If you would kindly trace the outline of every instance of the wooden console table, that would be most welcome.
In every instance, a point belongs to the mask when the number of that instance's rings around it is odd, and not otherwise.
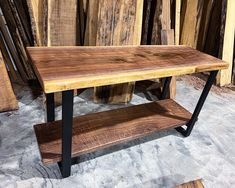
[[[175,128],[185,136],[189,136],[196,121],[210,89],[216,77],[218,70],[225,69],[228,67],[228,63],[188,47],[184,46],[134,46],[132,47],[31,47],[27,48],[28,53],[35,71],[47,98],[47,123],[36,125],[34,127],[43,163],[48,164],[58,162],[63,177],[69,177],[71,172],[72,157],[76,157],[80,155],[145,136],[159,131],[171,128]],[[73,119],[73,90],[75,89],[109,85],[151,79],[166,78],[162,94],[161,100],[154,102],[113,110],[80,116]],[[167,92],[172,76],[195,73],[209,71],[210,75],[193,114],[189,112],[184,108],[171,99],[166,99]],[[62,90],[62,121],[55,121],[54,100],[54,93]],[[187,125],[185,130],[182,125]]]

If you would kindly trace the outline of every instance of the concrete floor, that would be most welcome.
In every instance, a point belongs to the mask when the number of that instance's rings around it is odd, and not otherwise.
[[[43,99],[42,95],[35,96],[28,87],[16,86],[20,107],[18,111],[3,113],[0,114],[0,188],[13,187],[21,187],[23,188],[34,187],[118,187],[122,188],[126,187],[130,188],[141,187],[168,188],[192,180],[202,178],[206,188],[228,188],[235,187],[235,92],[224,90],[214,87],[206,102],[199,119],[190,137],[184,138],[174,130],[164,131],[146,138],[137,140],[101,151],[80,157],[80,163],[72,166],[72,176],[62,180],[57,165],[44,166],[41,162],[33,129],[33,125],[44,122]],[[191,77],[182,77],[177,82],[177,95],[176,100],[187,109],[192,112],[200,94],[203,82],[199,79]],[[75,99],[74,116],[78,115],[122,107],[124,105],[100,105],[92,103],[90,89]],[[130,105],[149,102],[142,93],[136,93]],[[57,118],[60,118],[61,108],[56,108]]]

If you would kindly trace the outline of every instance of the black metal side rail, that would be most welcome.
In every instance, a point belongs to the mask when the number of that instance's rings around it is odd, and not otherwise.
[[[60,170],[63,178],[70,176],[71,172],[72,158],[71,154],[72,140],[73,115],[73,90],[69,90],[67,91],[63,91],[62,94],[62,159],[60,163],[59,164]],[[213,84],[217,75],[218,71],[211,71],[208,79],[203,90],[195,109],[193,113],[191,118],[186,125],[187,127],[185,130],[182,126],[175,129],[180,132],[182,135],[186,137],[190,135],[197,120],[204,103]],[[55,115],[54,94],[52,93],[46,95],[47,103],[47,121],[50,122],[54,121],[55,117]],[[172,77],[166,77],[162,93],[161,99],[166,99],[168,95],[168,90],[171,80]]]

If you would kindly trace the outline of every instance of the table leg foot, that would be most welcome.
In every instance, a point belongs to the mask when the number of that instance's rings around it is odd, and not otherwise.
[[[186,137],[190,135],[195,124],[198,119],[198,117],[206,99],[211,88],[216,78],[218,71],[212,71],[211,70],[210,75],[203,90],[198,102],[194,111],[191,118],[186,125],[187,127],[185,130],[183,127],[179,127],[175,129],[182,134],[182,135]]]

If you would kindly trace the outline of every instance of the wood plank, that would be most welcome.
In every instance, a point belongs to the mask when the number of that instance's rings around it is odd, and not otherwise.
[[[48,0],[48,8],[47,37],[47,45],[50,46],[74,46],[76,45],[77,23],[77,0],[63,1],[52,0]]]
[[[77,42],[76,42],[78,46],[84,46],[85,34],[86,12],[87,11],[86,8],[87,8],[86,5],[86,1],[81,0],[83,1],[78,1],[78,11],[77,16],[78,14],[78,19],[77,19],[78,21],[77,26],[78,24],[77,31]]]
[[[229,63],[229,68],[226,70],[222,70],[218,76],[218,77],[217,81],[220,86],[223,86],[231,83],[232,79],[233,58],[234,46],[235,27],[235,1],[233,0],[228,0],[227,3],[226,23],[225,28],[224,39],[223,50],[222,59],[227,62]]]
[[[222,4],[222,0],[218,0],[220,1],[213,1],[213,7],[211,11],[211,17],[209,23],[207,34],[203,51],[208,54],[221,58],[223,56],[219,55],[220,41],[221,40],[223,39],[222,32],[221,28],[223,23],[222,24],[221,16],[223,15],[221,15],[223,8]],[[206,27],[202,26],[200,27],[204,28]]]
[[[202,180],[200,179],[201,180],[197,180],[186,183],[183,184],[175,187],[176,188],[204,188],[203,183],[202,185]]]
[[[15,48],[18,54],[18,56],[20,61],[15,61],[18,65],[18,67],[23,66],[23,69],[19,71],[21,71],[21,75],[25,74],[27,80],[34,79],[35,79],[35,76],[31,66],[26,55],[25,48],[22,38],[24,38],[19,34],[21,33],[19,28],[18,27],[20,24],[16,21],[20,18],[16,19],[17,15],[16,16],[17,13],[15,9],[14,4],[12,1],[8,0],[1,0],[0,3],[5,20],[8,27],[9,31],[8,35],[10,35],[11,39],[14,43]],[[4,37],[5,39],[5,34]]]
[[[4,61],[2,56],[1,49],[0,52],[0,88],[0,112],[14,110],[18,109],[18,101],[17,101],[12,88],[10,80],[8,76],[7,69],[6,69]]]
[[[27,76],[23,66],[21,62],[21,59],[19,55],[15,45],[10,34],[7,26],[6,25],[5,19],[3,15],[0,14],[0,25],[2,41],[5,41],[2,43],[1,41],[2,46],[4,45],[7,49],[8,47],[9,52],[11,55],[19,72],[22,79],[22,80],[27,81]]]
[[[155,45],[160,45],[161,43],[161,37],[162,21],[162,1],[153,1],[153,17],[154,17],[153,19],[152,28],[148,28],[150,29],[149,35],[151,35],[151,39],[150,44]],[[155,8],[154,6],[155,4]]]
[[[186,46],[156,46],[153,45],[149,46],[140,46],[130,47],[126,46],[116,47],[44,47],[28,47],[28,52],[45,93],[61,91],[65,90],[91,87],[138,81],[142,80],[160,78],[170,76],[174,76],[214,70],[218,70],[227,68],[228,64],[221,60]]]
[[[21,0],[17,1],[14,1],[15,7],[18,13],[20,21],[21,21],[22,25],[23,28],[26,36],[29,43],[27,43],[31,46],[33,46],[33,41],[32,30],[30,22],[30,19],[29,12],[27,4],[27,0]]]
[[[182,1],[182,5],[181,28],[181,35],[180,44],[182,44],[190,46],[196,49],[198,40],[200,26],[202,15],[202,13],[204,2],[203,0],[184,0],[186,1]]]
[[[16,82],[20,80],[21,80],[21,79],[14,66],[15,66],[14,63],[13,59],[11,55],[7,45],[6,46],[6,41],[5,41],[1,31],[0,32],[0,48],[2,52],[2,55],[5,61],[5,63],[9,70],[9,74],[12,81]]]
[[[222,0],[221,16],[220,25],[220,34],[219,39],[220,37],[219,45],[219,49],[218,56],[221,60],[222,59],[223,47],[224,36],[225,28],[226,17],[227,7],[227,0]]]
[[[98,18],[98,14],[97,16],[99,6],[98,6],[99,1],[95,0],[91,1],[87,1],[87,19],[85,32],[85,36],[84,45],[87,46],[95,46],[96,44],[97,30]]]
[[[148,43],[149,34],[150,20],[151,17],[149,16],[152,15],[151,12],[151,4],[152,0],[144,0],[143,11],[143,16],[142,31],[141,44],[143,45],[147,45]]]
[[[162,30],[167,30],[171,29],[171,4],[170,0],[163,0],[162,3]]]
[[[216,27],[211,27],[211,30],[209,34],[208,31],[210,24],[211,26],[211,21],[212,23],[215,19],[215,16],[218,16],[219,11],[216,11],[217,15],[212,15],[214,8],[213,8],[215,5],[215,1],[211,0],[205,0],[202,12],[202,17],[200,25],[200,29],[199,31],[198,38],[197,49],[201,51],[203,51],[205,46],[205,43],[211,41],[206,41],[206,39],[208,36],[209,35],[213,35]],[[220,2],[221,5],[221,1],[216,1],[218,2],[216,3]],[[217,24],[219,25],[218,22]],[[215,11],[214,12],[215,14]]]
[[[11,8],[11,13],[14,18],[16,26],[17,29],[19,33],[18,34],[22,40],[23,46],[31,46],[32,44],[29,39],[28,37],[22,21],[26,22],[28,21],[26,17],[24,17],[24,15],[26,12],[25,10],[22,10],[24,14],[19,14],[20,13],[19,10],[23,8],[22,1],[23,0],[14,1],[8,0],[9,4]]]
[[[47,20],[47,4],[46,0],[27,0],[27,3],[30,16],[32,29],[34,40],[34,45],[37,46],[44,46],[48,45],[45,43],[47,42],[46,38],[46,34],[47,24],[46,26]]]
[[[165,100],[161,101],[144,104],[108,111],[85,115],[74,118],[73,125],[72,152],[72,156],[75,157],[83,154],[88,153],[114,145],[128,141],[146,136],[159,131],[184,125],[190,119],[191,115],[188,111],[172,100]],[[61,160],[61,121],[57,121],[55,122],[42,124],[34,126],[35,131],[42,159],[42,161],[46,164],[57,162]]]
[[[175,19],[175,44],[178,45],[180,44],[180,21],[181,17],[180,19],[181,11],[181,0],[176,0]]]
[[[89,6],[87,14],[87,23],[85,45],[107,46],[128,45],[139,45],[141,40],[142,19],[143,7],[143,0],[122,0],[118,1],[102,0],[96,0],[92,1],[89,1]],[[94,91],[94,98],[95,102],[118,103],[124,102],[125,103],[129,102],[132,96],[134,88],[134,83],[127,83],[123,84],[118,84],[110,86],[95,88]]]

